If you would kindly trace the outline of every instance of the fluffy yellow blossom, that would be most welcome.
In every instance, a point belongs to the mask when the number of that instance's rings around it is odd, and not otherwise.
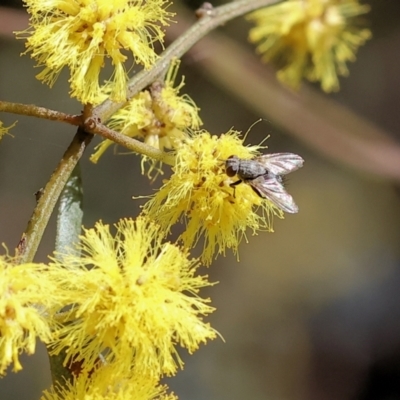
[[[102,88],[99,82],[99,75],[107,59],[111,61],[113,69],[110,79],[113,84],[111,98],[116,101],[124,101],[126,97],[127,70],[130,66],[124,67],[130,53],[135,61],[148,69],[157,58],[153,47],[154,42],[163,40],[164,33],[161,27],[167,25],[172,14],[166,11],[167,0],[151,0],[147,1],[133,0],[69,0],[65,1],[51,0],[24,0],[30,15],[30,28],[24,32],[19,32],[20,36],[27,36],[27,48],[31,53],[32,58],[36,59],[39,65],[44,67],[43,71],[37,75],[37,79],[52,85],[63,68],[68,65],[70,73],[71,96],[75,97],[83,103],[97,104],[102,97]]]
[[[50,339],[50,328],[52,324],[45,311],[47,307],[55,307],[55,291],[51,281],[46,278],[46,266],[39,264],[27,264],[15,265],[15,260],[0,255],[0,374],[4,373],[9,364],[14,363],[14,372],[22,369],[18,356],[23,352],[33,354],[35,350],[36,338],[46,342]]]
[[[136,376],[127,376],[127,374],[122,375],[118,372],[115,372],[113,366],[107,366],[98,370],[93,374],[82,373],[73,383],[68,382],[65,386],[53,388],[49,391],[45,391],[41,400],[125,400],[129,399],[142,400],[178,400],[174,394],[167,394],[165,386],[158,385],[157,380],[140,374]]]
[[[208,305],[209,299],[202,299],[197,294],[200,288],[210,285],[206,276],[197,275],[198,261],[192,260],[176,246],[162,241],[162,232],[156,225],[145,218],[135,220],[122,220],[115,225],[117,232],[114,237],[110,232],[110,227],[99,222],[94,229],[85,230],[80,246],[81,256],[71,255],[61,255],[62,265],[55,259],[48,269],[55,274],[60,290],[69,293],[71,308],[66,314],[65,325],[56,332],[52,350],[56,354],[64,348],[67,353],[67,360],[82,361],[84,370],[89,371],[93,368],[100,353],[103,352],[106,362],[115,363],[120,371],[128,371],[134,368],[147,375],[173,374],[182,363],[176,349],[177,343],[191,353],[197,349],[200,343],[215,337],[216,333],[210,326],[202,321],[202,317],[212,312],[213,308]]]
[[[237,253],[239,243],[245,234],[248,228],[255,233],[260,229],[272,231],[271,219],[274,214],[282,218],[282,212],[271,202],[261,198],[246,184],[238,185],[235,190],[229,185],[238,179],[228,177],[225,172],[225,160],[233,154],[245,160],[259,155],[260,146],[245,147],[238,132],[232,130],[218,137],[211,135],[205,131],[194,133],[176,150],[176,163],[171,177],[144,207],[144,212],[162,226],[164,230],[169,230],[171,226],[183,218],[186,222],[186,228],[181,238],[186,248],[192,248],[201,237],[205,238],[202,259],[207,264],[211,263],[214,253],[225,253],[226,247],[231,248]]]
[[[164,84],[156,82],[147,90],[141,92],[131,99],[127,105],[112,116],[108,124],[110,128],[118,131],[130,137],[134,137],[142,140],[147,144],[161,150],[174,149],[185,139],[187,129],[197,130],[202,123],[198,114],[199,110],[192,99],[187,95],[178,95],[184,84],[183,78],[179,85],[175,86],[179,63],[173,62],[168,71]],[[114,142],[106,139],[96,147],[96,151],[91,157],[91,161],[96,163],[105,150]],[[144,156],[143,160],[150,163],[149,175],[155,167],[157,162]]]
[[[260,42],[257,49],[262,54],[265,61],[274,61],[279,68],[278,79],[296,88],[303,77],[311,81],[320,81],[322,89],[327,92],[339,90],[339,84],[338,75],[344,76],[348,75],[347,61],[355,61],[355,53],[360,45],[372,36],[368,29],[360,29],[355,24],[355,18],[369,11],[369,6],[360,4],[357,0],[289,0],[251,13],[247,18],[257,25],[250,30],[250,41],[255,42]]]

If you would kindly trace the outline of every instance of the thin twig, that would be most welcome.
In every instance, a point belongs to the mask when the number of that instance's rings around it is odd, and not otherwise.
[[[86,131],[100,135],[107,139],[111,140],[116,143],[123,146],[128,149],[138,153],[162,162],[171,166],[175,165],[175,158],[172,154],[164,152],[152,146],[148,145],[133,138],[129,137],[111,129],[104,125],[100,123],[95,123],[91,122],[86,122],[90,127]]]
[[[62,112],[49,109],[30,104],[15,103],[11,102],[4,101],[0,101],[0,112],[5,112],[17,114],[22,115],[31,116],[39,118],[64,122],[77,126],[78,126],[82,123],[82,119],[81,115],[75,115],[67,114]]]
[[[43,191],[34,210],[31,218],[28,223],[26,230],[21,239],[17,249],[17,254],[19,263],[31,262],[35,255],[48,222],[57,201],[69,177],[82,155],[84,151],[92,139],[93,135],[86,133],[80,127],[73,140],[60,161],[56,169],[50,178]]]

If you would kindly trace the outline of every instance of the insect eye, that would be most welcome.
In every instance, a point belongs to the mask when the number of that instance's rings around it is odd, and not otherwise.
[[[238,158],[235,156],[233,155],[227,158],[225,165],[225,171],[228,176],[228,177],[232,177],[236,175],[238,171],[239,167]]]
[[[237,168],[235,168],[232,166],[227,166],[226,169],[226,173],[228,177],[233,177],[237,172]]]

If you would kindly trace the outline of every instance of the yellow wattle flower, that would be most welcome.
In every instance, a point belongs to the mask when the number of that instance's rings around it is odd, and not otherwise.
[[[176,161],[171,178],[164,181],[163,187],[144,205],[144,213],[161,225],[163,229],[169,231],[172,225],[183,219],[186,224],[185,231],[180,237],[186,248],[191,249],[202,237],[203,241],[203,248],[202,259],[204,263],[210,264],[215,254],[225,254],[225,248],[231,248],[236,254],[240,241],[245,236],[248,229],[254,233],[260,230],[272,231],[272,218],[274,214],[282,219],[284,213],[268,200],[260,198],[248,185],[238,185],[235,190],[229,186],[234,180],[225,174],[225,160],[233,154],[245,160],[259,155],[260,146],[245,147],[238,132],[232,130],[218,137],[202,131],[191,134],[176,151]]]
[[[167,73],[164,83],[157,81],[148,89],[139,93],[130,100],[126,106],[122,108],[110,118],[108,124],[110,128],[118,131],[127,136],[139,139],[145,143],[161,150],[175,150],[187,136],[187,130],[197,130],[202,123],[198,114],[199,109],[191,98],[187,94],[179,95],[184,85],[184,79],[177,85],[175,84],[179,66],[179,62],[175,61],[171,65]],[[95,164],[110,145],[114,143],[110,140],[106,139],[96,146],[95,151],[90,158]],[[143,156],[142,169],[144,173],[144,163],[149,163],[148,176],[155,169],[161,170],[157,166],[158,162]]]
[[[288,0],[251,13],[247,18],[256,25],[250,31],[249,35],[250,41],[259,43],[257,49],[264,61],[276,63],[278,70],[278,78],[296,89],[303,78],[313,81],[320,81],[322,89],[327,92],[335,91],[339,89],[338,75],[347,76],[349,72],[346,63],[355,60],[355,54],[359,46],[363,45],[371,36],[370,30],[357,27],[355,18],[369,11],[369,5],[362,5],[356,0]]]
[[[59,289],[69,300],[64,304],[71,307],[65,314],[64,326],[54,332],[52,352],[56,354],[65,349],[67,355],[66,364],[69,360],[82,361],[83,371],[90,371],[97,365],[99,354],[103,353],[107,364],[115,364],[115,371],[142,373],[147,376],[158,377],[163,374],[173,375],[182,364],[176,349],[177,344],[193,353],[201,343],[216,337],[216,333],[202,318],[213,311],[208,300],[198,296],[199,289],[210,285],[206,276],[197,275],[198,261],[189,259],[188,254],[173,244],[163,242],[163,233],[157,225],[145,218],[141,217],[134,221],[125,219],[115,225],[117,233],[112,236],[109,226],[98,222],[94,229],[87,229],[81,237],[80,256],[72,254],[61,255],[49,265],[49,273],[53,273]]]
[[[42,264],[25,264],[15,265],[16,260],[0,255],[0,375],[5,373],[7,367],[13,362],[14,371],[22,370],[22,366],[19,361],[19,357],[22,351],[32,355],[35,351],[37,337],[47,343],[51,337],[51,331],[57,323],[47,315],[47,308],[52,308],[60,304],[56,288],[46,274],[47,267]]]
[[[114,101],[125,101],[126,95],[127,70],[131,67],[124,65],[132,55],[135,63],[141,64],[146,68],[151,67],[157,56],[154,50],[154,41],[162,42],[164,35],[162,27],[168,24],[172,14],[165,10],[169,3],[165,0],[150,0],[145,2],[138,0],[70,0],[66,1],[50,0],[24,0],[30,17],[30,29],[18,33],[19,37],[27,37],[26,48],[44,69],[36,77],[52,86],[62,69],[67,66],[70,70],[71,97],[75,97],[83,103],[97,104],[104,98],[104,89],[99,75],[107,59],[111,62],[113,70],[110,79],[112,84],[111,97]]]
[[[94,371],[81,373],[71,382],[66,382],[62,385],[54,386],[49,390],[46,390],[40,400],[125,400],[129,399],[142,400],[178,400],[174,393],[168,394],[166,385],[159,385],[159,379],[150,377],[142,374],[132,374],[128,371],[121,373],[120,369],[116,369],[114,364],[100,367]]]

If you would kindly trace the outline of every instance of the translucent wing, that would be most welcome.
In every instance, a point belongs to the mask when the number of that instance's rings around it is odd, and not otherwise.
[[[260,156],[255,159],[257,161],[267,168],[269,172],[275,175],[285,175],[298,169],[302,167],[304,160],[299,156],[295,154],[291,153],[274,153],[272,154],[267,154]]]
[[[265,175],[254,179],[246,181],[256,192],[260,197],[265,198],[269,200],[278,207],[284,211],[288,213],[298,213],[298,208],[293,199],[291,195],[287,193],[283,184],[279,176]]]

